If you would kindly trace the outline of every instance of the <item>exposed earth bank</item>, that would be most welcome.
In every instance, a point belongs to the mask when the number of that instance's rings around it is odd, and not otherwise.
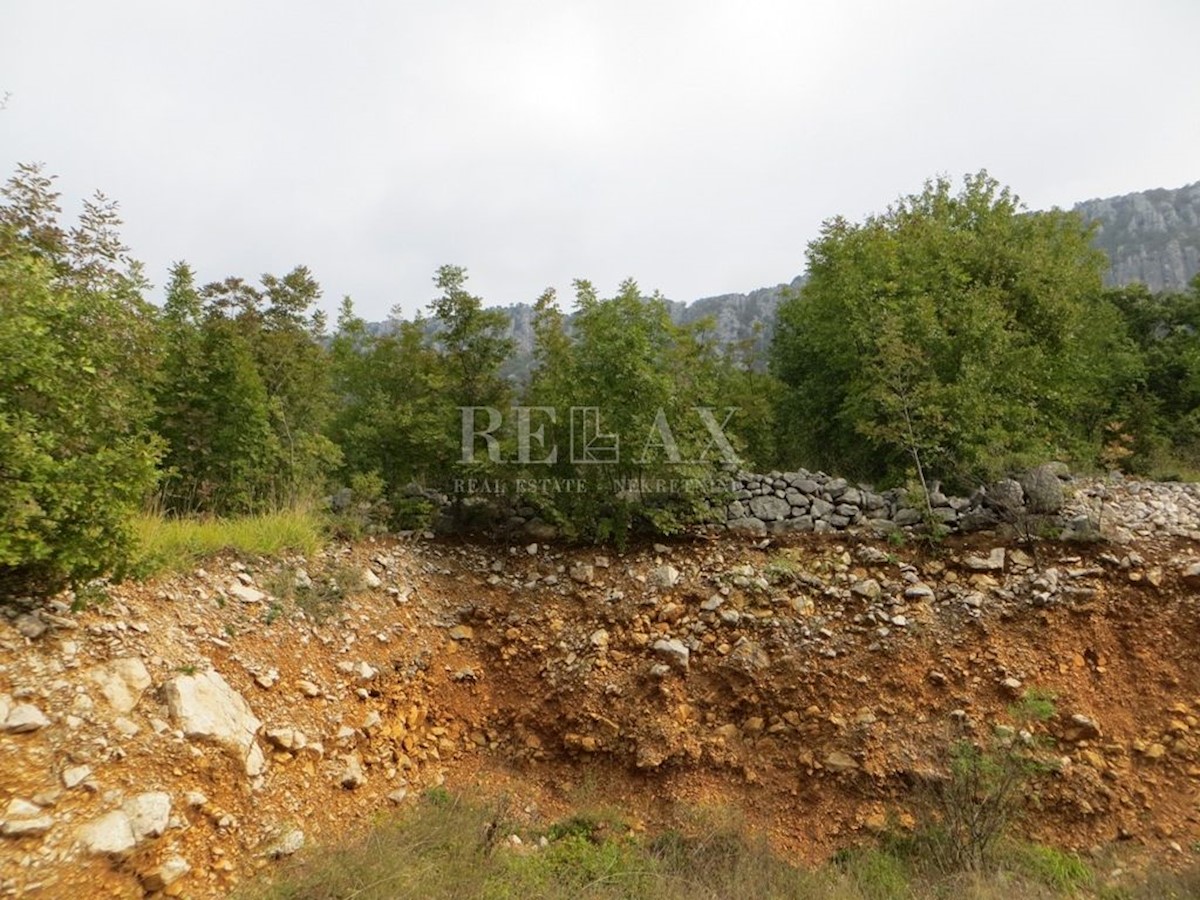
[[[652,829],[690,806],[735,805],[789,858],[813,864],[884,829],[912,827],[921,784],[939,769],[950,741],[1020,733],[1015,708],[1030,697],[1052,698],[1052,716],[1027,728],[1044,744],[1051,771],[1034,782],[1024,832],[1032,839],[1085,853],[1105,849],[1103,877],[1120,881],[1122,866],[1194,864],[1200,833],[1200,505],[1192,485],[1075,483],[1070,508],[1098,520],[1107,541],[1022,543],[1000,532],[985,532],[931,546],[854,535],[690,538],[617,552],[536,544],[508,545],[407,537],[331,546],[313,559],[214,559],[192,574],[104,588],[79,612],[66,596],[38,610],[9,605],[0,618],[0,889],[11,896],[221,896],[306,844],[332,842],[435,784],[508,794],[533,823],[562,816],[585,796],[624,808]]]

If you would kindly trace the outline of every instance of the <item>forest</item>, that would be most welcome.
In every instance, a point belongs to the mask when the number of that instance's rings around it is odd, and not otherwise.
[[[442,496],[465,526],[494,508],[463,485],[488,483],[573,540],[620,543],[636,532],[673,533],[703,518],[711,496],[692,487],[718,483],[735,464],[748,472],[806,466],[881,485],[922,489],[916,473],[967,490],[1032,463],[1061,459],[1077,469],[1188,478],[1200,465],[1200,277],[1184,293],[1152,293],[1140,285],[1104,288],[1105,258],[1077,213],[1027,211],[1013,193],[982,171],[955,185],[941,177],[861,223],[832,218],[807,248],[807,282],[784,299],[770,352],[717,340],[710,320],[676,326],[662,296],[628,279],[606,298],[587,280],[577,280],[568,307],[549,289],[536,300],[534,366],[527,378],[503,375],[514,349],[504,315],[471,292],[465,267],[439,267],[425,314],[371,329],[346,296],[332,326],[321,311],[324,288],[303,264],[285,273],[204,281],[184,260],[171,267],[162,305],[152,304],[145,270],[122,241],[116,204],[97,193],[74,222],[65,223],[52,177],[29,164],[9,178],[0,207],[0,591],[29,595],[128,571],[138,557],[132,517],[233,517],[271,510],[359,505],[385,529],[427,528]],[[622,452],[586,459],[573,452],[573,410],[597,410],[596,434],[623,436]],[[464,410],[499,416],[494,428],[464,428]],[[570,482],[574,490],[521,489]]]

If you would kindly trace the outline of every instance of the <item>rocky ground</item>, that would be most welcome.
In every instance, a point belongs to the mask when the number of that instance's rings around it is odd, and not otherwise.
[[[1191,486],[1103,481],[1069,486],[1068,519],[1090,518],[1108,536],[1104,541],[1027,543],[993,530],[931,546],[852,534],[689,538],[617,552],[534,544],[485,544],[417,537],[332,546],[312,559],[215,559],[187,576],[116,586],[33,610],[9,605],[0,618],[0,890],[11,896],[222,896],[304,845],[333,841],[435,784],[505,792],[530,821],[553,819],[587,798],[621,806],[651,826],[689,805],[738,805],[787,855],[813,863],[882,829],[912,827],[920,785],[955,736],[1044,740],[1053,770],[1038,781],[1026,830],[1031,838],[1100,855],[1112,880],[1129,864],[1193,864],[1200,839],[1200,544],[1200,494]],[[1053,698],[1053,716],[1039,724],[1021,723],[1013,707],[1032,692]]]

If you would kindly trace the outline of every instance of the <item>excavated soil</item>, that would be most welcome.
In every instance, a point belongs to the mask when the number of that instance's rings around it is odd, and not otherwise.
[[[34,614],[43,634],[15,607],[0,624],[0,694],[41,709],[50,723],[29,732],[0,734],[0,809],[19,798],[37,804],[53,823],[44,833],[0,837],[0,886],[10,896],[142,896],[156,891],[152,873],[165,859],[182,858],[191,869],[158,893],[196,898],[224,896],[297,845],[335,842],[436,784],[509,797],[510,808],[534,824],[549,822],[584,804],[615,806],[649,829],[696,807],[735,806],[789,858],[814,864],[885,829],[913,827],[924,784],[944,767],[944,748],[959,737],[988,742],[998,726],[1027,727],[1052,770],[1032,782],[1023,832],[1032,839],[1086,853],[1115,848],[1124,865],[1191,865],[1200,839],[1200,610],[1196,543],[1179,537],[1131,545],[1043,543],[1023,548],[984,534],[929,548],[817,535],[773,541],[696,538],[602,554],[593,549],[392,538],[330,548],[310,560],[212,560],[194,574],[114,587],[82,612],[56,607]],[[218,671],[264,724],[256,739],[268,761],[258,777],[222,747],[184,736],[168,712],[163,684],[210,669]],[[80,828],[145,791],[166,791],[173,801],[167,830],[120,857],[90,853],[80,844]],[[109,711],[88,674],[109,661],[142,659],[152,681],[130,713]],[[331,577],[348,596],[320,605],[294,588],[298,568],[332,598]],[[1020,702],[1031,695],[1054,697],[1050,719],[1022,724]],[[247,603],[232,587],[248,583],[267,596]],[[83,782],[66,788],[64,771],[88,766]],[[304,733],[301,742],[267,737],[283,727]]]

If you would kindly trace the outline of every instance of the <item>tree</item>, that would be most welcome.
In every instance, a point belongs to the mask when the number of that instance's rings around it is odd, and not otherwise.
[[[1090,233],[1075,214],[1058,211],[1027,213],[1015,195],[983,172],[966,178],[957,195],[943,177],[859,225],[833,218],[808,250],[810,280],[781,305],[771,365],[786,387],[780,442],[798,448],[800,461],[860,476],[898,481],[920,469],[964,486],[1035,458],[1094,451],[1113,392],[1136,375],[1137,362],[1113,308],[1100,294],[1104,256],[1089,246]]]
[[[150,389],[156,355],[150,313],[140,293],[144,280],[119,239],[115,207],[101,197],[87,203],[79,222],[69,230],[58,225],[59,209],[51,181],[36,167],[22,166],[3,191],[4,203],[0,205],[0,595],[38,594],[104,574],[120,575],[130,562],[133,551],[130,517],[154,486],[159,445],[148,425],[152,407]]]
[[[444,372],[439,357],[425,339],[425,321],[399,322],[393,332],[373,336],[355,313],[350,298],[344,298],[331,348],[334,389],[338,406],[329,432],[343,454],[342,476],[349,483],[357,476],[378,476],[386,498],[399,516],[395,524],[408,528],[405,491],[412,481],[427,481],[458,455],[458,431],[447,425],[446,410],[451,404],[444,392]]]
[[[718,473],[726,455],[710,446],[712,437],[699,410],[714,414],[718,423],[724,419],[720,389],[727,362],[705,338],[705,326],[681,327],[673,324],[663,297],[643,294],[633,279],[622,282],[616,295],[602,300],[589,281],[576,281],[576,310],[569,333],[552,291],[542,295],[535,309],[536,365],[524,403],[553,410],[553,421],[543,411],[531,425],[545,436],[520,474],[532,480],[552,476],[582,485],[582,489],[531,497],[529,502],[541,505],[544,513],[575,534],[597,540],[623,542],[630,531],[639,527],[669,533],[701,514],[702,485]],[[553,462],[536,461],[553,448],[557,452]]]

